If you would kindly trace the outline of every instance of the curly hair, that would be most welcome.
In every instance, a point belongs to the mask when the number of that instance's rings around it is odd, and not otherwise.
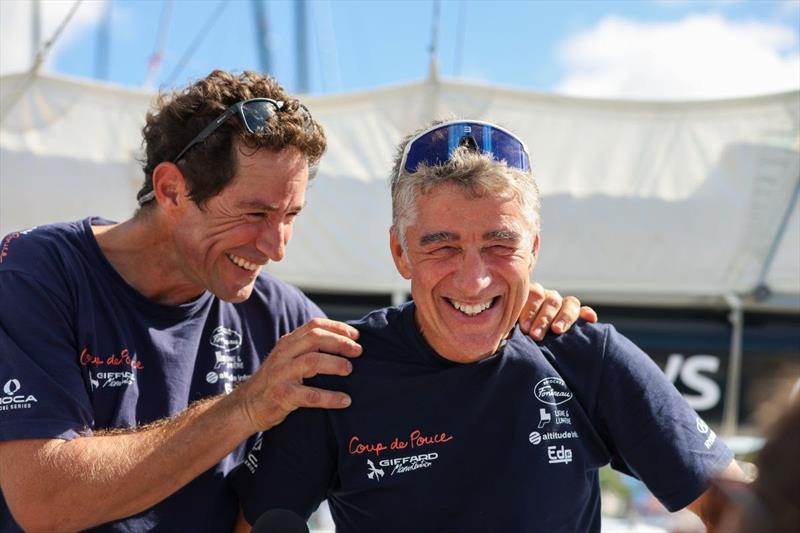
[[[137,194],[137,200],[152,190],[152,174],[159,163],[171,161],[204,128],[234,103],[254,98],[268,98],[284,102],[283,109],[269,118],[268,127],[253,134],[248,133],[239,117],[231,117],[203,142],[192,147],[177,164],[187,180],[190,198],[201,207],[212,197],[220,193],[232,180],[236,172],[235,146],[245,146],[255,151],[263,149],[278,151],[290,146],[299,149],[306,157],[313,177],[314,170],[326,148],[326,139],[322,126],[307,114],[297,99],[291,97],[273,78],[249,71],[236,75],[216,69],[204,78],[180,91],[160,94],[154,108],[148,112],[143,130],[143,156],[142,165],[145,177],[143,185]]]

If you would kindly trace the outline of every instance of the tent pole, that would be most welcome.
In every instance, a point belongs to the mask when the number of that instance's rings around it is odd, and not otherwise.
[[[732,327],[731,334],[731,340],[725,397],[722,420],[721,434],[728,437],[736,434],[738,430],[738,416],[741,385],[742,343],[744,322],[742,301],[740,297],[734,294],[727,294],[724,298],[730,309],[728,317]]]

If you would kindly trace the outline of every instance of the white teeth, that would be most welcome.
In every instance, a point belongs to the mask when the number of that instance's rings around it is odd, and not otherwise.
[[[465,314],[469,316],[474,316],[482,312],[490,307],[492,303],[492,299],[480,304],[470,305],[461,303],[453,300],[449,300],[452,305],[457,309]]]
[[[233,263],[242,268],[250,271],[254,271],[258,269],[260,265],[255,264],[248,261],[242,258],[229,253],[227,256]]]

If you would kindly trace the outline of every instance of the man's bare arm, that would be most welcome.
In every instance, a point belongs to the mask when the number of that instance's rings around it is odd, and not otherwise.
[[[298,407],[342,408],[350,404],[345,394],[303,386],[302,379],[319,374],[348,375],[353,367],[346,359],[332,354],[354,357],[362,350],[355,342],[357,330],[344,324],[322,319],[315,319],[279,341],[259,371],[229,395],[216,397],[196,403],[175,418],[132,431],[81,437],[68,441],[57,439],[18,440],[0,443],[0,487],[13,516],[24,530],[79,530],[141,512],[161,501],[215,464],[253,433],[273,427]]]
[[[699,517],[703,522],[709,532],[716,531],[721,517],[721,509],[720,504],[712,486],[708,489],[699,497],[686,507]],[[748,481],[747,477],[738,464],[736,460],[732,460],[723,472],[719,474],[718,478],[740,481]]]

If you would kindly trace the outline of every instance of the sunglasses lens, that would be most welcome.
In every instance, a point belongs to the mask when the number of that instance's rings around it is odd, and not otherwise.
[[[407,155],[404,167],[405,171],[409,173],[415,172],[421,163],[433,166],[441,165],[447,162],[455,149],[461,146],[467,146],[486,154],[491,154],[496,161],[504,160],[508,166],[527,172],[530,170],[528,155],[521,141],[512,135],[487,124],[463,122],[461,123],[449,124],[433,129],[412,142]]]
[[[449,160],[451,153],[449,142],[451,135],[449,131],[452,126],[442,126],[431,131],[419,138],[414,140],[408,152],[404,167],[406,172],[411,173],[416,172],[418,166],[423,163],[433,166],[442,164]]]
[[[495,160],[504,160],[508,166],[527,172],[530,170],[528,155],[524,147],[520,141],[511,135],[503,131],[491,128],[491,135],[484,137],[484,152],[488,152],[492,153]],[[488,137],[489,145],[487,148],[486,137]]]
[[[242,116],[245,126],[249,133],[254,134],[261,128],[265,128],[270,117],[277,112],[278,108],[272,101],[266,100],[251,100],[243,104],[242,109]]]

